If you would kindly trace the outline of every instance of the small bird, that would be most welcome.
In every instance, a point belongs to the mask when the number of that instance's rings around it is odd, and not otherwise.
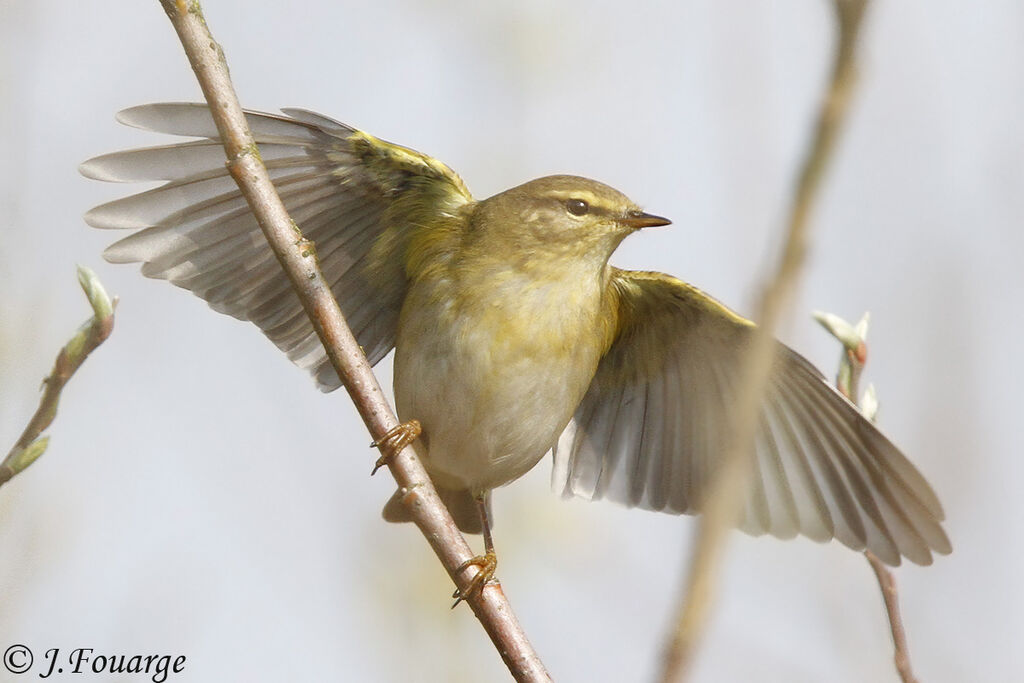
[[[283,115],[246,112],[255,140],[283,201],[306,237],[314,242],[323,272],[351,328],[373,365],[394,348],[395,398],[404,429],[392,435],[402,442],[419,435],[424,464],[461,529],[484,535],[487,554],[473,560],[485,581],[496,564],[489,532],[489,493],[527,473],[550,450],[554,455],[554,487],[564,495],[608,499],[631,506],[678,514],[698,513],[726,446],[741,357],[755,325],[689,284],[661,273],[628,271],[608,265],[621,240],[643,228],[666,225],[669,220],[645,212],[621,192],[594,180],[564,174],[536,179],[484,200],[475,200],[455,172],[439,161],[307,110],[283,109]],[[118,114],[123,124],[198,140],[99,156],[80,166],[84,176],[107,181],[168,181],[159,187],[96,207],[85,215],[93,227],[137,230],[104,251],[114,263],[141,262],[143,275],[167,280],[205,299],[214,310],[255,323],[295,364],[311,372],[322,390],[331,391],[341,384],[300,304],[225,166],[218,134],[206,105],[174,103],[139,106]],[[806,360],[780,343],[760,413],[751,481],[738,527],[751,534],[833,539],[898,566],[902,556],[922,565],[951,550],[938,497],[912,463]],[[392,522],[405,519],[396,493],[383,512]]]

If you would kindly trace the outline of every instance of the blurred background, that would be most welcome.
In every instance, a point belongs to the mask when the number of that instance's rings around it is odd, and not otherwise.
[[[469,609],[448,610],[451,584],[415,528],[380,522],[378,510],[394,489],[388,474],[368,478],[375,453],[345,394],[323,395],[252,327],[214,313],[189,293],[100,260],[101,249],[120,236],[87,228],[80,215],[91,206],[138,189],[86,181],[76,164],[100,153],[169,140],[116,125],[114,112],[139,103],[202,97],[158,2],[0,2],[0,451],[12,444],[36,406],[38,386],[60,346],[90,313],[75,280],[75,263],[91,266],[120,301],[115,331],[68,386],[45,456],[0,491],[0,646],[95,648],[97,654],[185,654],[188,665],[173,681],[486,681],[508,677]],[[481,198],[540,175],[583,174],[616,186],[675,225],[628,239],[613,260],[618,266],[669,271],[747,313],[775,252],[795,172],[826,76],[834,34],[829,3],[733,0],[666,2],[505,1],[243,2],[207,0],[205,14],[225,50],[242,103],[249,108],[307,107],[447,161]],[[839,348],[808,316],[816,308],[854,319],[871,309],[870,358],[865,378],[878,386],[882,426],[928,476],[945,504],[954,553],[930,566],[897,570],[914,667],[926,682],[1016,679],[1024,624],[1022,478],[1020,261],[1024,247],[1024,6],[1011,0],[978,3],[879,0],[870,8],[862,36],[861,82],[814,220],[813,244],[796,313],[780,335],[831,375]],[[558,681],[643,681],[656,672],[696,526],[695,521],[554,497],[548,460],[494,497],[500,579],[542,658]],[[694,672],[696,681],[895,681],[888,627],[874,578],[863,558],[842,546],[735,535],[723,570],[720,601]],[[390,386],[390,357],[379,365],[380,380]]]

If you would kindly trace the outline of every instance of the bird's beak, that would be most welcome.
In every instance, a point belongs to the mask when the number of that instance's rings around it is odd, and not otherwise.
[[[620,219],[621,223],[634,229],[638,229],[650,227],[663,226],[671,224],[670,220],[666,218],[646,213],[639,210],[629,211],[624,218]]]

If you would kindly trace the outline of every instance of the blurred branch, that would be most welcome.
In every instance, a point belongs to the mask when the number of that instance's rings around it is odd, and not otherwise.
[[[87,268],[78,266],[78,279],[89,301],[94,313],[58,353],[52,372],[43,382],[45,387],[39,406],[21,435],[0,465],[0,486],[28,467],[46,451],[50,437],[39,435],[54,421],[63,388],[93,350],[109,336],[113,328],[116,299],[112,302],[93,271]]]
[[[868,419],[874,421],[877,414],[878,403],[873,386],[869,385],[860,401],[857,400],[859,378],[867,357],[866,337],[869,317],[867,312],[855,326],[834,315],[816,312],[813,317],[843,344],[844,349],[836,381],[837,388],[849,399],[857,404]],[[910,664],[909,649],[900,610],[898,590],[893,574],[879,558],[869,551],[865,551],[865,555],[876,577],[885,605],[894,646],[894,660],[897,671],[903,683],[917,683]]]
[[[239,186],[270,245],[292,283],[332,363],[374,440],[379,442],[398,423],[360,347],[353,336],[318,266],[314,245],[303,237],[282,203],[263,164],[231,82],[223,52],[210,33],[198,0],[160,0],[180,39],[205,96],[226,151],[228,169]],[[403,500],[413,519],[458,587],[465,592],[478,569],[473,565],[460,571],[461,566],[474,556],[436,492],[412,447],[406,447],[386,462],[404,495]],[[514,615],[500,586],[491,584],[485,590],[471,591],[466,600],[490,637],[513,676],[520,681],[544,681],[551,680]]]
[[[760,403],[770,375],[776,347],[772,333],[792,299],[807,249],[808,221],[836,143],[855,81],[855,46],[867,0],[833,0],[838,27],[838,42],[834,58],[830,82],[821,102],[813,138],[805,154],[793,197],[784,247],[774,276],[763,290],[756,316],[759,328],[745,357],[741,375],[741,391],[733,408],[731,442],[722,454],[722,464],[703,499],[702,515],[688,575],[674,630],[664,659],[661,681],[681,681],[685,676],[710,613],[716,575],[723,554],[726,537],[740,515],[752,464],[752,451]]]

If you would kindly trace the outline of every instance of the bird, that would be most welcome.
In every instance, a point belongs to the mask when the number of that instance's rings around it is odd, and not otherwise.
[[[626,236],[671,222],[646,212],[621,192],[595,180],[565,174],[537,178],[485,199],[475,200],[461,178],[443,162],[308,110],[283,108],[280,115],[246,110],[246,117],[275,187],[305,237],[315,244],[322,272],[371,365],[393,350],[395,403],[403,426],[383,441],[416,442],[424,465],[461,530],[484,535],[486,553],[473,559],[484,582],[492,576],[497,562],[490,534],[490,492],[519,478],[552,452],[554,489],[563,496],[610,500],[633,507],[676,514],[699,514],[729,438],[731,407],[737,400],[741,359],[755,332],[755,325],[691,284],[662,273],[618,269],[608,261]],[[91,179],[119,182],[165,181],[157,187],[95,207],[84,215],[89,226],[134,231],[106,248],[103,256],[112,263],[141,263],[141,273],[192,291],[216,311],[253,323],[325,392],[341,385],[307,316],[227,170],[217,129],[206,104],[162,103],[128,108],[117,115],[125,125],[192,140],[102,155],[82,163],[80,172]],[[838,541],[855,550],[869,550],[888,565],[932,563],[932,553],[951,553],[941,503],[926,479],[901,451],[806,359],[777,341],[775,357],[759,412],[751,475],[736,527],[750,534]],[[397,493],[383,509],[389,521],[407,520]]]

